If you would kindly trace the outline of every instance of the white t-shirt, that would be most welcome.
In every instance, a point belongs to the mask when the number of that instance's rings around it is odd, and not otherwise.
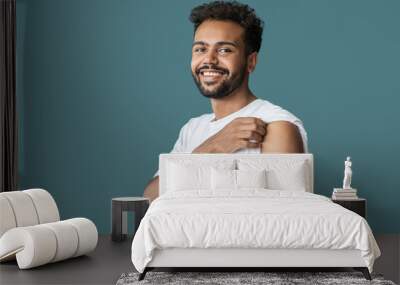
[[[303,141],[304,152],[308,152],[307,139],[307,134],[304,128],[302,121],[288,111],[263,99],[256,99],[239,110],[224,117],[218,120],[214,121],[215,116],[214,113],[205,114],[191,119],[181,128],[178,139],[170,153],[190,153],[207,139],[218,132],[234,119],[240,117],[257,117],[267,123],[275,121],[287,121],[295,124],[298,128]],[[259,148],[251,148],[241,149],[234,153],[261,153],[261,147]],[[158,170],[154,176],[154,177],[158,175]]]

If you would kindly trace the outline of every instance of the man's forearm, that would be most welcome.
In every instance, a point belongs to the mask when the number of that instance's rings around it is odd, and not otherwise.
[[[193,150],[192,153],[218,153],[217,148],[213,145],[208,143],[204,143]]]
[[[152,179],[146,187],[144,191],[144,197],[149,199],[150,201],[151,202],[159,196],[159,178],[157,175],[157,177]]]

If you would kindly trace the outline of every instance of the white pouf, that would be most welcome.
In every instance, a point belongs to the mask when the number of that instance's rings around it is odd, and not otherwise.
[[[0,193],[0,262],[10,260],[16,258],[18,265],[20,269],[27,269],[45,264],[83,255],[95,249],[98,241],[98,233],[95,224],[91,221],[85,218],[75,218],[63,221],[59,221],[59,213],[55,202],[51,195],[46,191],[42,189],[29,189],[31,190],[7,192]]]

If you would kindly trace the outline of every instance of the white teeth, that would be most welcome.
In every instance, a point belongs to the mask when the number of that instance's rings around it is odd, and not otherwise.
[[[216,72],[203,72],[203,75],[206,76],[217,76],[221,74],[217,72]]]

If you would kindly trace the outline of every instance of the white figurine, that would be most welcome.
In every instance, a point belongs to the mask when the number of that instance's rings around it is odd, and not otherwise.
[[[345,162],[344,178],[343,183],[343,189],[352,189],[351,186],[352,175],[352,171],[351,166],[352,166],[351,157],[347,157],[346,161]]]

